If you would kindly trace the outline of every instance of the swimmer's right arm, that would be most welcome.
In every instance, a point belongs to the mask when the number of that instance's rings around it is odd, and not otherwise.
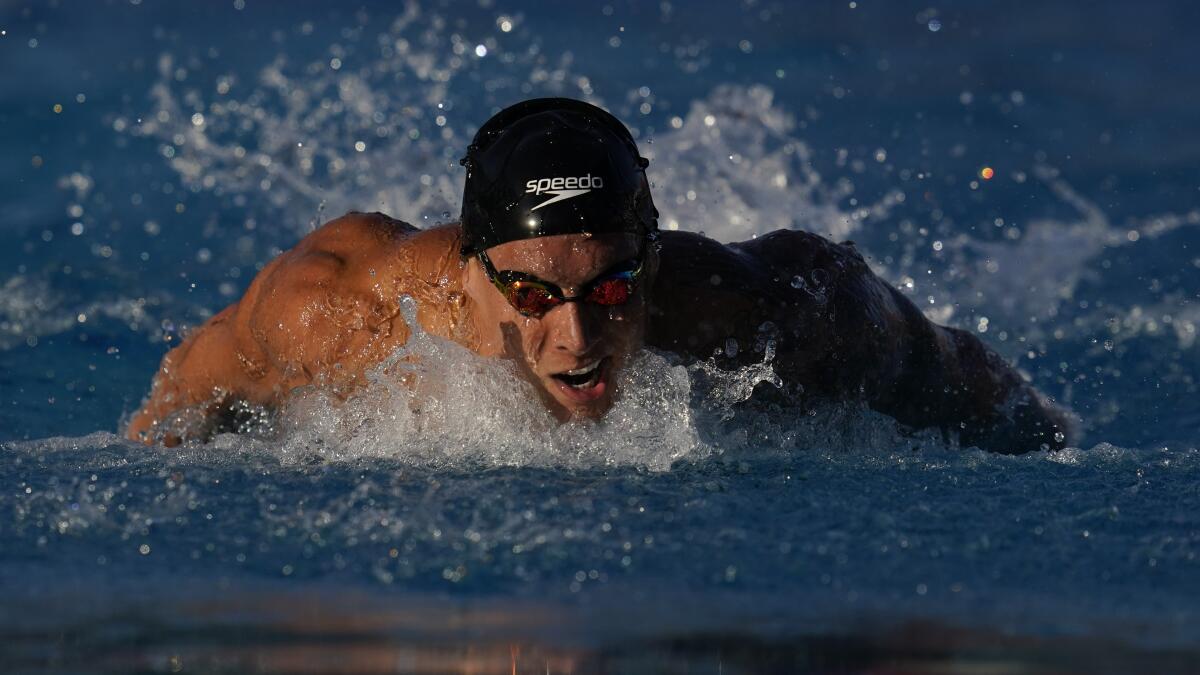
[[[131,419],[125,434],[128,438],[148,443],[161,442],[170,447],[195,436],[205,437],[204,429],[189,429],[171,418],[181,411],[190,410],[205,421],[215,417],[223,406],[237,400],[265,405],[272,404],[272,389],[280,378],[275,359],[268,358],[259,326],[273,320],[279,321],[279,329],[290,329],[294,322],[285,318],[298,295],[295,288],[312,275],[309,264],[298,260],[294,249],[270,262],[254,279],[242,298],[190,333],[179,346],[168,352],[154,378],[149,398]]]
[[[333,240],[353,246],[360,227],[335,220],[271,262],[258,274],[241,300],[212,318],[165,356],[146,403],[131,419],[125,434],[131,439],[173,445],[191,437],[166,428],[172,415],[182,409],[200,407],[203,415],[211,417],[234,400],[277,407],[293,388],[314,383],[331,385],[337,391],[353,387],[367,367],[378,362],[408,338],[404,321],[394,321],[399,312],[397,301],[384,299],[389,291],[366,286],[353,275],[363,266],[322,242]]]
[[[231,367],[232,339],[231,322],[239,307],[235,304],[215,316],[188,336],[181,344],[170,351],[163,359],[158,372],[154,377],[150,396],[130,420],[125,432],[128,438],[148,443],[160,441],[169,446],[178,445],[183,439],[179,432],[158,428],[174,413],[182,409],[202,405],[219,406],[220,402],[239,388],[239,373]]]

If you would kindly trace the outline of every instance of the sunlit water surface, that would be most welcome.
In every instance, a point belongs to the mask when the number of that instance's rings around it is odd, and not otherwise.
[[[1183,65],[1200,56],[1186,28],[1197,16],[1187,3],[1140,9],[1102,2],[1081,18],[1068,2],[1028,10],[855,2],[797,8],[769,3],[639,4],[548,8],[536,3],[289,8],[256,1],[185,6],[147,3],[6,3],[0,10],[0,138],[3,142],[0,305],[0,664],[60,670],[294,669],[479,668],[739,671],[1005,663],[1094,673],[1148,664],[1186,671],[1200,635],[1200,400],[1197,396],[1200,252],[1195,121],[1200,98]],[[250,432],[180,449],[138,447],[116,435],[167,348],[239,295],[262,264],[322,221],[350,209],[383,211],[423,227],[453,219],[463,176],[457,161],[478,124],[498,107],[527,96],[563,94],[603,103],[636,128],[665,226],[733,241],[788,227],[856,241],[880,274],[900,287],[935,320],[973,330],[1082,418],[1082,447],[1010,458],[958,447],[935,434],[902,435],[886,418],[851,406],[787,407],[773,397],[770,361],[736,374],[645,352],[625,375],[625,397],[602,423],[556,425],[508,369],[421,333],[348,402],[312,390]]]

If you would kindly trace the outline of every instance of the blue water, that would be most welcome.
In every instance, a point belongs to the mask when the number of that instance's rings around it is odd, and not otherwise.
[[[548,670],[865,670],[878,665],[1003,664],[1070,671],[1187,670],[1196,657],[1200,552],[1200,306],[1200,91],[1194,85],[1198,10],[1189,3],[944,3],[517,3],[421,4],[78,2],[0,4],[0,389],[0,663],[30,670],[293,670],[303,657],[365,672],[378,663]],[[521,393],[498,365],[475,391],[443,385],[432,429],[389,412],[397,394],[382,378],[345,408],[310,395],[266,430],[182,449],[142,448],[118,439],[123,418],[138,406],[161,357],[189,329],[236,299],[264,263],[322,221],[350,209],[381,210],[421,226],[453,219],[463,176],[457,161],[476,127],[495,109],[523,97],[557,94],[602,102],[637,130],[666,227],[695,230],[728,242],[791,226],[858,242],[879,274],[901,287],[935,320],[974,331],[1081,418],[1079,448],[1010,458],[897,434],[885,418],[851,408],[800,410],[743,398],[761,372],[726,378],[650,355],[634,376],[636,397],[598,428],[554,430],[531,408],[502,403]],[[416,346],[430,382],[457,383],[465,355],[430,340]]]

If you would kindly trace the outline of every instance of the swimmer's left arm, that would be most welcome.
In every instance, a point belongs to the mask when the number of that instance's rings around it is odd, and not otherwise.
[[[972,334],[932,323],[904,295],[874,274],[852,245],[838,244],[805,231],[781,230],[726,247],[699,235],[678,232],[664,233],[663,277],[655,286],[657,313],[653,314],[647,341],[649,345],[707,359],[727,345],[754,345],[764,337],[777,336],[773,365],[783,380],[809,396],[839,399],[864,399],[872,407],[913,428],[937,427],[957,434],[961,443],[1008,454],[1062,446],[1069,441],[1068,415],[1029,385],[1014,368]],[[742,364],[762,359],[761,354],[751,349],[735,350]]]
[[[934,426],[957,434],[961,443],[996,452],[1014,454],[1045,448],[1058,449],[1070,442],[1071,425],[1067,413],[1031,386],[1017,370],[975,336],[965,331],[933,324],[907,297],[872,273],[863,262],[845,276],[835,299],[838,334],[852,336],[836,356],[846,367],[872,373],[876,379],[865,388],[872,407],[916,428]]]

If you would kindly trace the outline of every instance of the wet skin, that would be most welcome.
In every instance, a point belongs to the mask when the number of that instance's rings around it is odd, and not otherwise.
[[[587,302],[569,302],[554,308],[540,317],[523,316],[507,300],[486,276],[479,261],[473,258],[464,266],[463,284],[477,341],[470,347],[483,355],[502,355],[516,360],[527,378],[537,384],[546,404],[561,420],[576,417],[600,418],[612,404],[615,392],[613,376],[642,344],[647,314],[647,287],[645,282],[626,304],[609,307]],[[512,270],[527,273],[559,286],[567,297],[574,297],[589,282],[620,264],[637,258],[643,249],[635,235],[607,235],[598,236],[562,235],[506,243],[489,249],[488,255],[497,270]],[[594,376],[587,387],[570,387],[562,375],[596,365]]]
[[[172,444],[212,433],[212,425],[182,425],[173,416],[180,410],[203,411],[203,418],[217,420],[237,401],[280,407],[297,387],[317,384],[344,395],[359,387],[366,372],[407,341],[408,327],[400,313],[399,298],[414,296],[422,329],[485,355],[513,359],[559,419],[602,416],[617,395],[614,375],[642,344],[691,358],[716,358],[727,367],[761,361],[767,341],[775,346],[774,366],[787,385],[787,396],[861,400],[912,428],[939,427],[959,435],[961,442],[1007,453],[1061,447],[1067,442],[1068,418],[972,334],[931,324],[907,298],[874,275],[852,244],[837,244],[805,232],[780,231],[746,242],[724,245],[694,233],[663,232],[659,247],[647,247],[645,276],[628,304],[614,308],[572,301],[535,318],[520,315],[490,282],[477,258],[461,258],[456,224],[422,231],[381,214],[350,213],[321,227],[265,267],[239,302],[221,311],[165,356],[149,398],[125,431],[130,438]],[[610,268],[637,256],[641,243],[631,235],[563,235],[503,244],[487,251],[497,269],[525,272],[560,286],[568,297]],[[597,363],[602,364],[582,388],[567,386],[564,373]]]

